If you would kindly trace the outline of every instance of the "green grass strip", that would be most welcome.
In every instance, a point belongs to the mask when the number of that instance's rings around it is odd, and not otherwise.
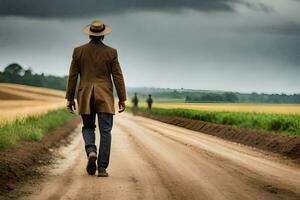
[[[273,132],[278,134],[296,136],[300,136],[300,114],[270,114],[266,113],[244,112],[232,112],[208,111],[204,111],[184,109],[169,109],[153,108],[150,113],[155,115],[172,116],[176,116],[185,118],[190,119],[199,120],[213,123],[227,125],[232,125],[243,128],[248,128]],[[148,112],[146,108],[139,108],[139,112]]]
[[[23,119],[18,119],[15,121],[3,124],[0,124],[0,151],[17,145],[21,142],[26,141],[37,141],[41,139],[44,134],[59,127],[64,125],[68,121],[76,116],[67,112],[66,109],[60,109],[58,110],[50,111],[45,114],[34,116],[30,116]]]

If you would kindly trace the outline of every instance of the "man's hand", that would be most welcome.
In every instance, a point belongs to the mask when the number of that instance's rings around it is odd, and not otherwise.
[[[70,113],[74,114],[74,112],[76,109],[76,104],[74,100],[72,101],[67,101],[67,108]]]
[[[123,101],[119,101],[118,106],[119,104],[119,111],[117,112],[122,113],[125,109],[125,102]]]

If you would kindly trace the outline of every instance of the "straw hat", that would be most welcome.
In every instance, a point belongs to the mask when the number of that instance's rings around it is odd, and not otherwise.
[[[87,25],[83,30],[86,34],[94,36],[103,36],[108,34],[112,32],[112,28],[104,24],[102,21],[98,20],[93,20],[91,24]]]

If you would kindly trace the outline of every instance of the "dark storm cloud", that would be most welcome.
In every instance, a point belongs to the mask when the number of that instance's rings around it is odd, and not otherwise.
[[[234,11],[234,3],[242,3],[252,9],[258,9],[268,10],[268,8],[262,4],[257,5],[250,3],[245,4],[243,0],[100,0],[51,0],[47,1],[37,0],[0,0],[0,15],[4,16],[11,15],[18,16],[41,17],[79,17],[94,14],[111,14],[135,10],[159,10],[176,11],[185,8],[209,12],[216,11]]]
[[[97,0],[25,0],[0,0],[0,71],[10,63],[17,62],[26,68],[31,67],[35,72],[62,76],[67,74],[73,48],[88,41],[88,37],[82,33],[81,29],[93,19],[98,18],[113,27],[113,34],[105,38],[105,43],[118,49],[120,59],[127,86],[142,86],[222,90],[248,92],[286,92],[291,93],[300,91],[300,20],[300,0],[188,0],[184,1],[174,0]]]
[[[238,2],[241,4],[249,8],[249,9],[257,11],[270,12],[275,11],[272,8],[262,3],[252,3],[244,1],[240,1],[242,2]]]

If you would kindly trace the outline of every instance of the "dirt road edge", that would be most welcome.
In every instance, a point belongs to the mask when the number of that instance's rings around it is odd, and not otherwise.
[[[40,141],[23,143],[16,147],[0,152],[0,196],[6,194],[10,191],[14,190],[18,184],[25,182],[31,177],[38,174],[37,169],[36,171],[37,166],[42,165],[48,163],[51,157],[51,153],[50,148],[57,147],[67,142],[63,139],[66,139],[73,131],[77,127],[80,122],[80,118],[77,117],[67,122],[63,127],[61,127],[56,129],[48,133],[46,133]]]
[[[233,126],[227,125],[223,125],[215,124],[198,120],[187,119],[185,118],[173,116],[165,116],[155,115],[148,113],[138,113],[139,116],[145,117],[156,120],[166,123],[178,126],[192,130],[215,136],[231,141],[249,146],[268,151],[279,154],[291,159],[297,163],[300,163],[300,137],[294,136],[290,136],[276,135],[272,133],[264,131],[260,131],[251,129],[240,128]]]

